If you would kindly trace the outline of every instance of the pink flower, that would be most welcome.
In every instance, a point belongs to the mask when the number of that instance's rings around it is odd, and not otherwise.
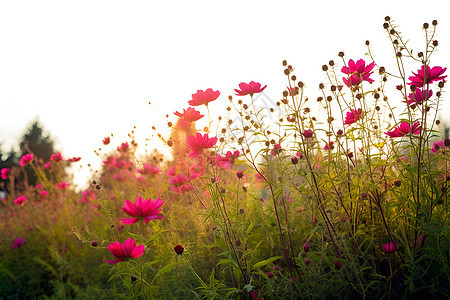
[[[253,94],[262,92],[267,86],[267,85],[261,88],[261,84],[257,82],[251,81],[251,82],[247,84],[248,83],[241,82],[239,85],[240,90],[236,89],[235,88],[236,94],[236,95],[240,96],[244,96],[250,94],[248,95],[253,96]]]
[[[323,150],[328,151],[330,148],[333,149],[333,145],[334,143],[335,142],[331,141],[329,143],[324,146]]]
[[[51,155],[50,160],[55,162],[59,162],[62,161],[63,157],[62,159],[62,154],[59,152],[56,153]]]
[[[274,156],[278,154],[282,151],[281,146],[280,144],[275,144],[273,148],[270,152],[270,154]]]
[[[408,95],[407,104],[409,105],[414,104],[418,105],[422,104],[422,102],[427,100],[431,97],[433,93],[432,90],[428,90],[428,95],[425,95],[426,91],[418,88],[416,88],[415,92]]]
[[[159,166],[152,167],[149,163],[145,163],[144,165],[143,163],[143,168],[137,171],[142,174],[146,174],[157,175],[161,173],[161,170]]]
[[[189,184],[189,180],[186,176],[182,174],[177,174],[179,175],[175,175],[169,179],[169,183],[173,185],[173,186],[171,189],[172,191],[177,192],[182,192],[187,191],[191,189],[191,187]]]
[[[433,142],[432,148],[430,150],[435,153],[436,152],[440,149],[444,149],[445,147],[444,141],[440,140],[442,141],[437,141]]]
[[[399,124],[394,130],[389,132],[385,132],[385,134],[389,136],[391,138],[399,137],[403,137],[403,136],[411,133],[414,134],[420,134],[421,129],[419,121],[415,122],[411,127],[410,123],[406,121],[403,122]]]
[[[201,115],[200,112],[191,107],[187,108],[189,109],[183,109],[183,113],[179,113],[177,110],[174,114],[179,117],[184,119],[185,121],[192,122],[196,121],[202,118],[205,115]]]
[[[304,131],[302,134],[305,138],[311,138],[313,135],[313,130],[309,129],[305,130]]]
[[[194,158],[200,155],[204,149],[211,148],[215,145],[217,141],[217,137],[209,138],[208,134],[202,135],[198,132],[197,132],[196,136],[189,136],[185,139],[187,139],[187,147],[191,150],[188,156]]]
[[[90,190],[87,190],[82,192],[82,196],[81,200],[83,203],[87,203],[96,199],[95,193],[94,192]]]
[[[434,66],[436,67],[431,68],[428,66],[426,66],[426,70],[422,64],[421,69],[417,71],[417,73],[413,72],[414,76],[410,76],[408,79],[412,82],[407,83],[410,85],[414,85],[417,87],[421,87],[425,84],[429,84],[433,82],[438,81],[445,79],[448,75],[442,76],[444,72],[445,72],[447,68],[443,68],[439,66]],[[426,71],[424,72],[425,69]]]
[[[393,242],[388,242],[390,243],[386,243],[382,245],[382,249],[384,253],[389,254],[390,254],[394,253],[399,246],[399,244],[398,243],[396,248]]]
[[[103,142],[104,145],[106,145],[110,144],[110,137],[105,137],[102,142]]]
[[[15,241],[14,242],[13,249],[15,249],[19,247],[24,244],[26,239],[24,238],[17,238],[13,240]]]
[[[349,87],[353,85],[358,85],[363,81],[367,81],[371,83],[375,81],[373,79],[369,78],[376,63],[373,62],[366,66],[365,60],[360,59],[355,63],[351,58],[348,63],[348,66],[344,66],[340,71],[348,75],[348,77],[343,77],[344,83]]]
[[[60,190],[64,190],[68,188],[68,183],[63,181],[64,182],[56,183],[55,185],[56,189]]]
[[[41,197],[45,198],[48,197],[49,193],[46,191],[44,190],[40,192]]]
[[[137,258],[143,255],[145,250],[144,245],[140,245],[136,246],[136,241],[130,238],[126,240],[123,244],[119,242],[114,242],[110,244],[107,248],[111,253],[118,260],[107,260],[108,263],[113,264],[121,262],[128,258]]]
[[[52,165],[50,161],[49,161],[44,164],[44,168],[47,170],[50,170]]]
[[[150,220],[158,219],[162,219],[164,216],[159,213],[163,210],[159,208],[165,203],[158,198],[154,201],[151,199],[145,200],[141,197],[137,197],[134,204],[128,200],[125,201],[124,206],[120,208],[132,218],[120,218],[123,224],[128,224],[130,225],[138,222],[142,219],[147,225]]]
[[[1,169],[0,173],[1,178],[5,180],[8,179],[9,176],[11,172],[11,169],[9,168],[5,168]]]
[[[188,103],[192,106],[208,105],[208,103],[215,100],[219,97],[220,93],[219,91],[214,91],[210,88],[205,91],[201,90],[197,90],[197,93],[193,94],[192,95],[192,100],[188,101]]]
[[[68,159],[67,160],[67,161],[72,162],[77,162],[81,160],[81,157],[73,157]]]
[[[23,167],[29,164],[33,161],[34,157],[33,154],[26,154],[22,156],[19,162],[19,165]]]
[[[184,247],[181,245],[179,244],[174,247],[174,251],[179,255],[182,255],[184,251]]]
[[[350,125],[356,122],[361,118],[362,110],[362,109],[358,108],[360,109],[353,109],[350,111],[346,113],[345,121],[344,122],[345,125]]]
[[[14,202],[16,205],[20,205],[24,203],[27,199],[26,195],[24,195],[17,197],[14,201]]]

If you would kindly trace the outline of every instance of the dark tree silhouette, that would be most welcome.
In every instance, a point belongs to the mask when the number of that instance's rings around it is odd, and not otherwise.
[[[21,156],[28,153],[32,153],[37,157],[35,158],[40,158],[45,161],[49,161],[50,157],[54,152],[54,142],[49,136],[45,134],[41,125],[36,120],[30,127],[27,132],[22,138],[20,144]]]

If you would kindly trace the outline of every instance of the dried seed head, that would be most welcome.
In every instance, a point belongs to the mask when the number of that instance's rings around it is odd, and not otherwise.
[[[389,28],[389,24],[388,23],[384,23],[383,26],[384,29],[388,29]]]
[[[433,46],[436,46],[434,47],[438,46],[438,41],[436,40],[433,41]]]
[[[428,23],[424,23],[423,26],[424,29],[426,29],[430,26],[429,25]]]
[[[367,39],[365,43],[368,47],[370,45],[370,41],[368,40]]]
[[[437,20],[433,20],[432,23],[433,26],[436,26],[438,24]]]
[[[344,55],[345,55],[343,51],[342,51],[338,53],[339,58],[340,57],[344,57]]]
[[[390,17],[388,16],[386,16],[385,19],[386,22],[389,22],[390,21]]]
[[[327,65],[323,65],[322,68],[323,71],[327,71],[328,70],[328,66]]]
[[[330,66],[334,66],[334,61],[332,60],[330,60],[329,63]]]
[[[304,83],[300,81],[299,83],[298,81],[298,84],[299,88],[303,88],[304,87]]]
[[[283,66],[286,66],[287,65],[287,61],[285,60],[283,60],[282,63]]]

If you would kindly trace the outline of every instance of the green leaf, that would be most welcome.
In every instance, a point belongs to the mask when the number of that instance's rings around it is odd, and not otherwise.
[[[273,262],[274,261],[282,258],[284,256],[276,256],[271,258],[270,258],[259,262],[254,264],[252,267],[252,269],[258,269]]]
[[[174,267],[183,263],[184,262],[180,260],[180,261],[175,262],[167,265],[160,269],[152,281],[153,282],[159,277],[164,274],[172,270]]]

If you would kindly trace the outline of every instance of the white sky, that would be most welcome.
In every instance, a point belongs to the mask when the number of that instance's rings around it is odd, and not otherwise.
[[[212,1],[35,1],[0,1],[0,142],[5,152],[16,144],[32,121],[38,118],[50,135],[57,139],[58,147],[66,157],[82,156],[81,165],[99,163],[92,151],[102,146],[101,139],[113,132],[115,137],[109,149],[126,140],[128,134],[136,124],[138,141],[151,137],[153,124],[163,130],[166,113],[174,120],[173,112],[187,107],[192,94],[198,89],[214,88],[222,93],[218,100],[209,105],[213,111],[222,111],[228,102],[227,98],[241,82],[258,81],[269,86],[265,91],[270,98],[278,99],[286,85],[285,77],[282,72],[281,61],[285,59],[296,68],[296,76],[307,84],[309,97],[318,94],[317,87],[324,78],[320,67],[331,59],[338,61],[337,52],[344,50],[348,59],[364,58],[366,39],[370,40],[379,63],[388,67],[393,61],[391,48],[382,25],[386,15],[391,16],[415,50],[424,44],[422,24],[436,19],[439,23],[438,30],[439,50],[432,59],[432,65],[450,67],[450,24],[446,0],[425,2],[421,1]],[[450,121],[448,94],[444,94],[443,106],[445,112],[441,118]],[[86,182],[86,173],[80,173],[77,182]],[[410,65],[413,71],[419,69]]]

